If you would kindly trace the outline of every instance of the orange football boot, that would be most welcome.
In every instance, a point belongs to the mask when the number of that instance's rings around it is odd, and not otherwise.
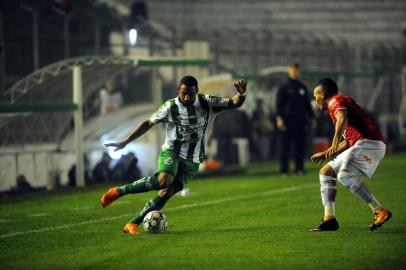
[[[138,234],[141,232],[139,232],[137,224],[133,223],[128,223],[128,225],[127,223],[123,229],[123,232],[126,233],[134,234]]]
[[[110,188],[107,192],[103,194],[101,201],[101,203],[104,208],[108,206],[122,195],[118,192],[118,188],[116,187],[112,187],[114,188]]]
[[[374,210],[374,222],[370,224],[369,229],[371,230],[369,231],[374,231],[378,229],[386,222],[391,218],[392,214],[389,210],[383,208],[379,208],[379,209]]]

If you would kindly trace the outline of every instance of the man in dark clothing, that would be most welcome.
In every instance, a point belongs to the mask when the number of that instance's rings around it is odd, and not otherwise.
[[[293,142],[295,146],[295,168],[296,174],[301,175],[304,173],[304,162],[306,135],[306,130],[309,119],[314,119],[314,113],[311,106],[308,91],[305,85],[299,80],[300,72],[300,68],[299,64],[293,64],[289,66],[288,71],[289,78],[287,82],[281,85],[277,94],[277,126],[282,132],[282,146],[280,158],[280,172],[285,175],[289,173],[289,163],[290,147]]]
[[[94,182],[105,183],[111,181],[111,178],[112,174],[110,168],[110,163],[112,159],[109,155],[109,154],[105,152],[102,156],[101,160],[96,165],[94,169],[93,170],[93,176]]]

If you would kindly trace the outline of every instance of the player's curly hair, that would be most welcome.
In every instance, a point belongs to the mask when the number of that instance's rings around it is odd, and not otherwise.
[[[192,76],[188,75],[186,76],[185,76],[180,80],[180,84],[183,84],[187,86],[194,87],[192,86],[198,87],[198,83],[196,78]]]
[[[322,86],[324,92],[327,97],[328,95],[328,97],[336,95],[338,93],[338,89],[337,85],[335,81],[329,78],[324,78],[318,82],[316,86]]]

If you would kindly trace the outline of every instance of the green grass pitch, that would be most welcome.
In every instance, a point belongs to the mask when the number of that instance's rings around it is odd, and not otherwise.
[[[174,197],[163,210],[170,222],[167,233],[155,235],[145,233],[135,236],[122,233],[122,228],[131,215],[140,209],[154,193],[125,196],[104,210],[100,205],[100,197],[107,187],[95,187],[38,193],[0,199],[0,269],[330,269],[406,269],[406,155],[393,155],[384,160],[372,180],[365,181],[381,202],[393,212],[393,218],[378,232],[368,232],[368,225],[372,219],[372,213],[367,206],[342,186],[338,185],[337,206],[337,215],[342,229],[336,232],[320,233],[307,232],[322,219],[323,212],[320,199],[317,167],[310,165],[308,174],[303,177],[281,177],[276,174],[277,166],[273,164],[251,167],[245,175],[191,181],[189,187],[192,193],[189,197]]]

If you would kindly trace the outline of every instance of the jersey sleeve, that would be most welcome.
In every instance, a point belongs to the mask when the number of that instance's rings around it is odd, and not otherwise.
[[[207,95],[205,95],[205,98],[209,106],[214,113],[217,113],[224,109],[226,109],[230,107],[230,98],[225,98]]]
[[[154,113],[152,115],[150,118],[150,120],[154,125],[160,123],[164,123],[168,122],[169,110],[168,102],[163,103],[160,108]]]
[[[335,116],[338,111],[341,110],[346,110],[347,108],[347,106],[344,100],[340,100],[335,98],[333,98],[329,101],[328,108],[331,114]]]

